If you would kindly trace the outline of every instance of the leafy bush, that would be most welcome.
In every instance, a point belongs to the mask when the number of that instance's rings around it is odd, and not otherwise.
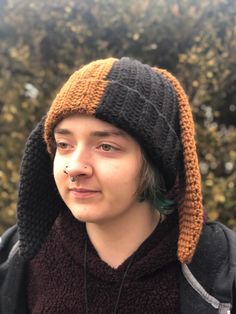
[[[236,18],[236,2],[232,0],[205,0],[201,1],[191,0],[178,1],[150,0],[89,0],[85,1],[79,0],[30,1],[2,0],[0,4],[0,64],[1,68],[0,83],[1,88],[0,109],[0,232],[15,222],[15,210],[16,206],[19,165],[25,141],[29,133],[46,111],[57,90],[72,72],[83,64],[98,58],[130,56],[152,65],[166,68],[175,74],[183,84],[190,99],[196,123],[198,150],[203,181],[204,203],[210,218],[220,220],[236,230],[236,202],[235,197],[236,175],[235,170],[236,154],[235,150],[236,136],[235,122],[236,114]]]

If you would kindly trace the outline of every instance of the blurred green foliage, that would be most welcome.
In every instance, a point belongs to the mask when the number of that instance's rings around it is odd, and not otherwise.
[[[203,181],[204,205],[211,219],[218,219],[236,230],[236,174],[235,170],[236,156],[236,52],[236,0],[185,0],[181,1],[173,0],[56,0],[52,1],[0,0],[0,86],[1,90],[0,101],[0,232],[15,222],[15,215],[19,167],[25,141],[29,133],[46,111],[57,90],[73,71],[85,63],[97,58],[131,56],[151,65],[166,68],[175,74],[183,84],[191,102],[196,124],[198,151]]]

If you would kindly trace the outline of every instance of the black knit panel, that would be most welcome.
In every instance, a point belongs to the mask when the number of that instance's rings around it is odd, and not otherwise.
[[[109,82],[108,87],[101,102],[96,111],[96,117],[123,129],[132,135],[138,141],[153,163],[163,175],[165,179],[167,188],[170,189],[175,182],[181,148],[179,137],[180,130],[178,120],[178,106],[176,93],[170,83],[162,75],[157,73],[149,66],[128,58],[122,58],[114,64],[107,78]]]
[[[46,149],[46,145],[43,139],[43,126],[44,118],[41,121],[30,135],[27,141],[24,154],[22,161],[20,175],[20,182],[18,195],[17,216],[19,229],[20,247],[20,252],[23,257],[28,258],[33,257],[37,251],[50,230],[53,223],[58,214],[65,206],[57,191],[53,176],[53,163]]]

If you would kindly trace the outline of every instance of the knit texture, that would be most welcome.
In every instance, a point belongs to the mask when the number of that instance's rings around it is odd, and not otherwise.
[[[62,211],[65,207],[64,203],[59,195],[54,181],[52,163],[51,159],[47,152],[46,144],[43,138],[43,132],[44,120],[43,118],[30,135],[27,141],[24,154],[21,165],[19,190],[18,191],[17,214],[17,220],[19,231],[20,247],[21,255],[27,259],[34,256],[36,252],[40,247],[43,241],[47,235],[60,211]]]
[[[189,263],[195,251],[202,227],[203,221],[203,212],[201,190],[201,181],[194,136],[194,125],[190,106],[186,95],[177,79],[167,71],[145,65],[138,61],[127,58],[117,59],[110,58],[91,63],[73,74],[65,84],[57,96],[50,109],[46,119],[44,136],[49,152],[53,151],[53,129],[58,122],[70,114],[82,112],[93,115],[124,130],[133,136],[139,143],[153,164],[162,174],[168,191],[172,189],[180,176],[184,176],[184,185],[181,181],[181,192],[184,196],[179,201],[179,215],[180,233],[178,251],[179,261]]]
[[[22,163],[17,210],[20,240],[20,253],[27,259],[34,256],[47,236],[53,223],[60,212],[66,208],[58,192],[54,181],[50,154],[54,149],[53,129],[64,118],[76,113],[86,113],[112,124],[126,131],[138,141],[152,163],[162,174],[169,194],[180,182],[180,193],[175,197],[178,202],[180,232],[178,246],[178,257],[181,262],[189,263],[195,251],[203,223],[203,214],[201,188],[201,182],[194,137],[194,126],[191,111],[187,97],[178,81],[167,71],[151,67],[143,64],[138,61],[127,58],[117,59],[111,58],[95,61],[83,67],[72,75],[59,92],[50,108],[46,118],[39,123],[28,139]],[[185,180],[180,180],[182,176]]]
[[[74,218],[68,210],[58,217],[46,241],[36,256],[29,264],[27,295],[30,313],[49,313],[53,314],[66,313],[85,313],[84,278],[83,267],[85,236],[86,238],[85,226]],[[179,284],[180,265],[178,262],[176,252],[178,231],[176,217],[172,216],[156,228],[153,232],[141,245],[134,254],[134,258],[124,283],[118,307],[118,313],[151,313],[176,314],[180,313]],[[88,268],[87,279],[89,313],[109,314],[113,312],[121,280],[131,256],[116,269],[112,268],[100,259],[90,241],[88,245],[87,264]]]
[[[204,216],[203,213],[202,197],[200,172],[194,136],[195,136],[195,129],[191,111],[188,99],[182,87],[175,77],[166,70],[158,69],[154,69],[154,70],[163,74],[172,84],[176,92],[179,104],[181,136],[180,137],[183,148],[184,164],[184,168],[186,187],[182,199],[179,203],[179,221],[180,235],[178,245],[178,253],[179,259],[183,262],[188,262],[193,256],[194,252],[193,248],[195,248],[198,242],[202,228]]]
[[[105,79],[110,70],[112,65],[116,59],[110,58],[105,62],[95,61],[79,70],[73,73],[69,79],[57,95],[51,106],[46,119],[44,136],[47,144],[49,153],[50,153],[54,150],[53,143],[53,132],[54,128],[62,119],[75,113],[79,113],[94,114],[96,109],[104,94],[108,83]]]
[[[163,175],[168,191],[174,184],[176,179],[180,156],[181,146],[179,138],[178,109],[176,94],[171,85],[163,76],[154,72],[149,65],[144,65],[138,61],[127,58],[123,58],[120,60],[110,58],[105,60],[99,60],[91,63],[80,70],[75,72],[64,85],[52,104],[46,118],[44,135],[48,150],[51,154],[54,146],[53,133],[54,127],[64,118],[74,113],[81,113],[92,114],[96,117],[123,129],[135,137],[141,145],[150,159]]]

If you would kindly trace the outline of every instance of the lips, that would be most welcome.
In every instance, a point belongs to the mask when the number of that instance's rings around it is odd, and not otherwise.
[[[81,188],[70,188],[69,190],[72,195],[76,198],[82,198],[80,199],[91,198],[97,196],[100,191],[98,190],[89,189]]]

